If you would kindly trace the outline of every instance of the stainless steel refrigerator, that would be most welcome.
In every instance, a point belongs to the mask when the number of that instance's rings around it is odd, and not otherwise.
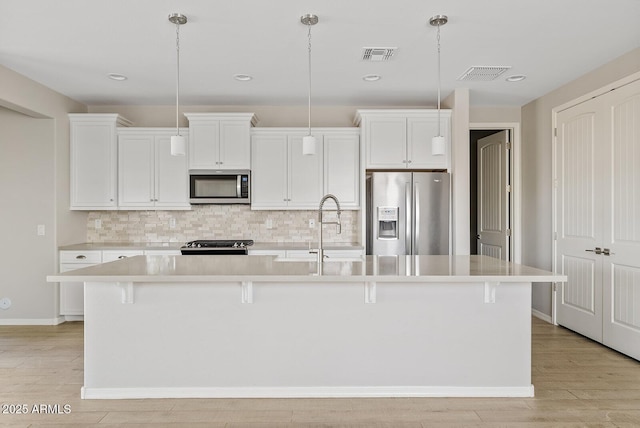
[[[366,186],[367,232],[366,254],[383,255],[429,255],[450,254],[450,174],[439,172],[368,172]]]

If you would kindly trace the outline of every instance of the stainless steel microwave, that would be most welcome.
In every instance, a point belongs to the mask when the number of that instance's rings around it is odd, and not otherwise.
[[[250,170],[189,170],[190,195],[189,202],[192,204],[250,204]]]

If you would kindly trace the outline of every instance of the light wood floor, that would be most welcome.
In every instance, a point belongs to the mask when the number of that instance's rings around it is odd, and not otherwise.
[[[448,427],[640,427],[640,363],[562,328],[533,319],[533,360],[532,375],[537,397],[531,399],[443,398],[347,399],[158,399],[136,400],[80,400],[79,395],[83,374],[83,323],[68,323],[53,327],[32,326],[0,327],[0,405],[23,404],[28,405],[28,414],[12,415],[0,413],[0,425],[15,427],[52,426],[112,427],[119,426],[152,427],[177,426],[224,427],[317,427],[387,427],[391,428]],[[33,407],[41,405],[70,405],[71,412],[67,414],[32,413]]]

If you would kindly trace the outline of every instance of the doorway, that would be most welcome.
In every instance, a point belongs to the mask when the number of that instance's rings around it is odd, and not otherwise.
[[[518,126],[504,126],[494,125],[471,125],[470,132],[470,253],[486,255],[508,261],[519,262],[519,249],[516,245],[516,220],[515,215],[516,209],[514,178],[514,142],[517,138]]]

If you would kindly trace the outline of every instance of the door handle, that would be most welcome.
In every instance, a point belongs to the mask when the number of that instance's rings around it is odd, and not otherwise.
[[[614,255],[616,253],[612,253],[609,248],[604,248],[603,250],[603,254],[606,256]]]
[[[476,239],[480,240],[481,239],[481,235],[479,234],[477,234],[476,237]]]
[[[602,249],[599,247],[594,248],[596,249],[588,249],[584,251],[590,252],[594,252],[596,254],[602,254]],[[608,248],[607,251],[608,253]]]

